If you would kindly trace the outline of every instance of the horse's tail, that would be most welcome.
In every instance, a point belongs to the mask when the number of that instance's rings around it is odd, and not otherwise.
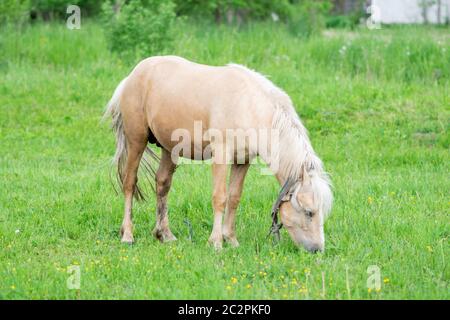
[[[127,140],[124,132],[123,119],[120,109],[120,101],[127,79],[125,77],[120,83],[115,90],[111,99],[108,103],[102,119],[104,120],[109,117],[113,118],[111,126],[116,136],[116,150],[113,161],[117,166],[117,181],[120,187],[123,188],[124,171],[127,159]],[[144,173],[153,191],[155,190],[154,184],[155,178],[155,171],[151,163],[152,160],[159,160],[158,157],[152,149],[147,146],[143,158],[142,156],[141,164],[145,172]],[[139,200],[145,199],[143,189],[137,184],[135,188],[134,196]]]

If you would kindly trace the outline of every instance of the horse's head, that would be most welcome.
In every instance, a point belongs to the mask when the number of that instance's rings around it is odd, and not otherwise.
[[[301,245],[310,252],[324,251],[324,221],[331,208],[332,199],[332,195],[329,183],[326,177],[320,175],[314,172],[304,172],[301,181],[293,182],[291,184],[289,193],[285,195],[280,207],[280,213],[281,221],[296,244]]]

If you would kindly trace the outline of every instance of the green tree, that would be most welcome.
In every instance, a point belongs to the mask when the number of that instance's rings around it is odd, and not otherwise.
[[[329,13],[332,7],[330,0],[297,0],[292,2],[291,11],[288,26],[292,33],[298,36],[309,36],[320,33],[326,26],[326,17]]]
[[[104,30],[110,49],[124,59],[139,60],[149,56],[166,52],[172,45],[173,37],[172,32],[172,28],[175,18],[174,5],[172,1],[166,0],[132,0],[128,2],[123,1],[105,2],[102,8]]]
[[[29,18],[29,14],[30,4],[29,0],[0,0],[0,25],[10,24],[21,25],[25,23]]]
[[[91,16],[96,15],[100,12],[103,1],[93,0],[32,0],[31,5],[31,9],[34,15],[43,20],[51,20],[58,19],[66,17],[66,9],[69,4],[76,5],[80,7],[83,16]]]
[[[270,1],[272,0],[175,0],[176,6],[176,11],[177,15],[183,15],[199,17],[209,19],[213,19],[218,23],[225,22],[230,23],[247,21],[251,19],[262,19],[269,18],[271,13],[275,13],[283,18],[289,14],[289,10],[290,4],[288,0]]]

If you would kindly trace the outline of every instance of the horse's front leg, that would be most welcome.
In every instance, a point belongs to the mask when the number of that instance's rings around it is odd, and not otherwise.
[[[213,189],[212,202],[214,213],[214,220],[213,229],[211,234],[209,238],[209,242],[217,249],[221,249],[223,240],[222,229],[222,217],[225,209],[226,201],[226,191],[227,169],[227,164],[212,163]]]
[[[156,225],[153,231],[153,235],[161,242],[173,241],[177,239],[172,233],[169,227],[167,200],[168,193],[171,187],[172,177],[177,165],[172,162],[171,156],[169,151],[162,149],[162,152],[160,164],[156,174],[156,192],[157,202]]]
[[[239,204],[243,188],[244,181],[247,171],[248,173],[249,164],[233,164],[231,168],[231,172],[230,177],[228,195],[226,208],[226,212],[224,218],[223,231],[223,235],[224,239],[234,247],[240,246],[236,238],[235,227],[235,217],[237,208]]]

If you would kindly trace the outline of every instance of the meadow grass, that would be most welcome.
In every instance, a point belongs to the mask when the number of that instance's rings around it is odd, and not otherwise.
[[[297,110],[309,131],[313,145],[333,179],[335,200],[333,211],[325,226],[326,253],[313,255],[295,247],[283,229],[281,244],[275,245],[266,237],[270,223],[270,209],[279,189],[274,177],[260,175],[258,166],[250,169],[237,217],[237,233],[241,246],[235,249],[226,247],[219,254],[206,244],[212,227],[211,174],[208,165],[184,165],[177,169],[169,199],[171,228],[179,240],[171,245],[162,245],[151,237],[155,212],[155,199],[135,204],[135,246],[122,246],[118,233],[122,218],[123,199],[115,194],[109,180],[110,160],[114,152],[114,140],[108,125],[99,122],[105,105],[119,81],[129,73],[134,64],[121,61],[109,53],[100,25],[88,21],[81,30],[69,31],[61,24],[37,24],[23,30],[0,30],[0,299],[36,299],[72,298],[93,299],[133,298],[142,299],[249,299],[253,298],[290,299],[450,299],[448,258],[449,248],[449,93],[450,51],[448,29],[411,27],[376,30],[328,31],[323,36],[306,39],[294,37],[282,27],[274,24],[254,24],[241,28],[179,23],[172,53],[203,63],[220,65],[232,62],[244,64],[265,74],[292,97]],[[66,285],[68,267],[79,264],[81,272],[81,290],[69,290]],[[367,288],[368,268],[377,265],[381,272],[381,290],[371,290]]]

